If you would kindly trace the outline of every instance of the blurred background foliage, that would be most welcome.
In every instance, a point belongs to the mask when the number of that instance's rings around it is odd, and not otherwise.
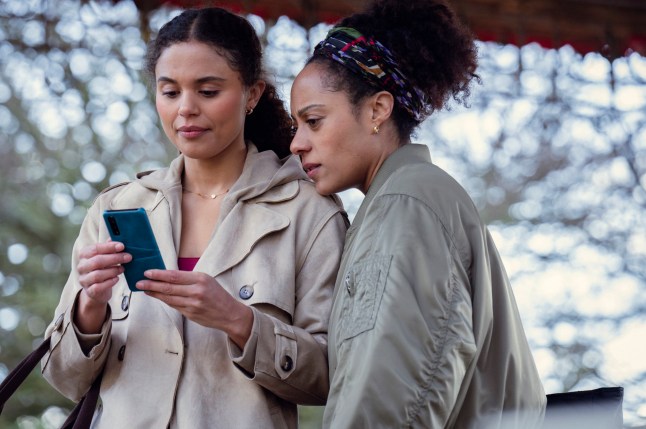
[[[597,54],[579,55],[567,46],[558,50],[479,43],[481,83],[473,86],[468,108],[456,104],[428,119],[419,130],[417,139],[429,145],[435,162],[455,176],[470,192],[494,235],[509,272],[537,364],[548,393],[617,385],[627,388],[624,404],[626,427],[646,427],[646,346],[642,338],[646,328],[646,127],[646,59],[634,53],[611,62]],[[141,71],[146,42],[178,10],[162,8],[142,17],[132,1],[102,2],[71,0],[0,0],[0,297],[0,379],[41,340],[69,271],[70,249],[87,208],[102,188],[132,178],[136,172],[164,166],[176,154],[159,128],[152,95]],[[313,47],[330,27],[324,23],[306,30],[284,16],[273,23],[249,15],[264,43],[268,73],[287,97],[292,80]],[[0,418],[1,428],[57,428],[73,405],[53,390],[36,371],[6,406]],[[320,427],[321,407],[303,407],[301,414],[302,427]],[[352,216],[363,198],[352,190],[341,195]]]

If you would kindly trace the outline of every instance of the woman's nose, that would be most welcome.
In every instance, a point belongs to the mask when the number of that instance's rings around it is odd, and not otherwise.
[[[296,155],[300,155],[310,149],[306,139],[296,130],[293,136],[292,141],[290,145],[290,151]]]
[[[194,101],[191,96],[187,95],[183,95],[180,101],[178,112],[179,115],[185,117],[195,115],[199,112],[197,105]]]

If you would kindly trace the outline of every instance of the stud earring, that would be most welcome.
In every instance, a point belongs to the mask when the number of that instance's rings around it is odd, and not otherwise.
[[[379,133],[379,127],[380,126],[376,125],[373,127],[372,134],[376,134],[375,135]]]
[[[248,107],[245,112],[247,116],[248,115],[249,115],[253,113],[254,109],[250,107]]]

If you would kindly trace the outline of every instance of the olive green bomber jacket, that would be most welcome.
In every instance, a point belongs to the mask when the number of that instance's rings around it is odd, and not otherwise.
[[[330,393],[324,416],[324,428],[413,428],[530,428],[542,422],[546,399],[504,268],[495,246],[473,203],[461,186],[431,162],[428,149],[425,145],[409,144],[400,148],[386,160],[378,172],[347,234],[329,327]]]

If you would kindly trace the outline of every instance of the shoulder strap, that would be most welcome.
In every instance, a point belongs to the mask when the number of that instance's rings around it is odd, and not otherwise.
[[[0,414],[6,402],[13,394],[40,361],[49,349],[51,340],[49,336],[42,342],[40,346],[24,358],[7,376],[0,385]]]
[[[88,392],[79,402],[71,412],[61,427],[61,429],[89,429],[91,425],[99,395],[101,382],[103,373],[101,372],[94,381]]]
[[[40,361],[50,348],[51,338],[47,337],[37,348],[23,359],[7,376],[0,385],[0,415],[6,402],[13,394]],[[93,383],[90,389],[74,408],[60,429],[84,429],[89,428],[92,420],[98,399],[102,377],[102,371]]]

